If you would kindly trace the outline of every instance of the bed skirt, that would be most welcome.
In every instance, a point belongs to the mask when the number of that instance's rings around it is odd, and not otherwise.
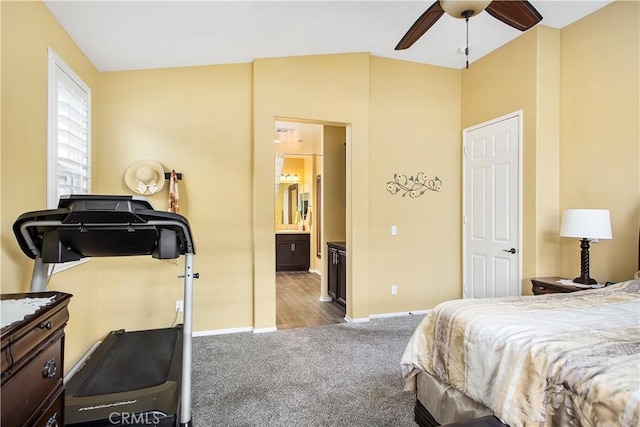
[[[416,423],[423,427],[433,427],[455,423],[466,423],[461,425],[478,426],[482,425],[507,427],[494,416],[491,410],[480,404],[459,391],[426,373],[420,372],[416,379],[417,392],[414,413]],[[466,424],[467,420],[472,422]],[[474,424],[473,420],[478,420]]]

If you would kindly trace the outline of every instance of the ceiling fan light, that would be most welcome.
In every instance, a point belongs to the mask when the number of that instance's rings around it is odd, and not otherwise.
[[[466,17],[464,12],[469,11],[474,12],[470,16],[476,15],[485,9],[491,2],[491,0],[440,0],[441,7],[446,13],[455,18],[459,18],[461,19]]]

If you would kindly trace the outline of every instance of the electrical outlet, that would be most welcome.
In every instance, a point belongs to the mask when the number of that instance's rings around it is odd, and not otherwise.
[[[395,226],[391,226],[391,235],[393,236],[397,235],[397,226],[393,225]]]
[[[396,295],[397,293],[397,285],[392,285],[391,288],[391,293],[392,295]]]
[[[182,300],[177,300],[175,306],[175,311],[178,312],[183,312],[184,308],[184,304]]]

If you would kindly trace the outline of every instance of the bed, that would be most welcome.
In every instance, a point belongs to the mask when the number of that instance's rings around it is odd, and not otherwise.
[[[466,299],[443,302],[427,314],[410,339],[401,361],[406,390],[416,392],[415,419],[420,426],[429,427],[454,423],[459,425],[532,426],[640,426],[640,280],[635,279],[600,288],[572,293],[486,299]]]

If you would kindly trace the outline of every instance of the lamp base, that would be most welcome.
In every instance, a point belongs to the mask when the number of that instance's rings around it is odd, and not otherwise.
[[[586,237],[581,240],[581,275],[573,280],[573,282],[585,285],[590,285],[597,284],[596,280],[589,277],[589,241]]]
[[[599,283],[594,279],[589,277],[578,277],[573,279],[573,282],[576,283],[587,285],[591,285]]]

